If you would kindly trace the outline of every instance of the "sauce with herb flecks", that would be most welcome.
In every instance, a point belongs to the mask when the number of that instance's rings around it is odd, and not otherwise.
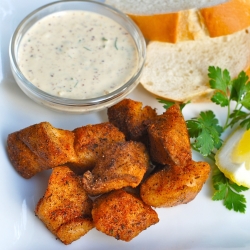
[[[63,11],[45,17],[33,25],[25,34],[20,44],[18,51],[18,63],[21,71],[28,80],[40,89],[52,95],[68,98],[79,99],[83,99],[97,97],[111,92],[118,88],[131,78],[134,74],[136,70],[138,61],[136,45],[128,32],[116,22],[105,16],[86,11]]]

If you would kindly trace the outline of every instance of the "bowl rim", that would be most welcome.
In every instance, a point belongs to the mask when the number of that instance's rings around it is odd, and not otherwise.
[[[145,63],[146,55],[146,42],[142,33],[138,27],[130,17],[124,13],[117,9],[111,6],[104,3],[95,1],[87,0],[59,0],[44,5],[34,10],[24,17],[18,25],[15,30],[10,40],[9,49],[9,54],[12,71],[14,71],[17,77],[20,79],[26,90],[36,95],[39,99],[56,104],[66,106],[93,106],[105,103],[110,101],[124,94],[127,90],[131,88],[135,82],[137,82],[142,72]],[[82,99],[75,99],[55,96],[48,93],[42,90],[37,87],[25,77],[20,69],[17,61],[16,44],[18,35],[21,28],[36,14],[43,10],[52,6],[63,4],[75,3],[87,3],[95,6],[99,6],[104,8],[118,15],[130,25],[138,35],[139,39],[135,39],[134,35],[130,34],[134,41],[137,49],[138,59],[138,66],[136,71],[130,79],[121,86],[115,90],[107,94],[100,96],[92,98]],[[59,12],[64,10],[58,10]]]

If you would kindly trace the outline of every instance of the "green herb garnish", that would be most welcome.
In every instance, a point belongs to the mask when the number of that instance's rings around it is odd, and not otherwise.
[[[214,201],[218,201],[223,200],[223,203],[226,208],[230,210],[235,210],[233,211],[244,213],[246,208],[246,201],[245,197],[241,194],[239,194],[240,192],[248,190],[248,188],[241,186],[239,186],[231,181],[225,177],[223,173],[219,171],[218,167],[217,169],[214,170],[214,171],[212,179],[215,192],[212,198]]]
[[[213,96],[211,100],[222,107],[227,107],[227,118],[223,128],[224,131],[229,127],[233,127],[236,123],[240,123],[240,125],[243,125],[250,129],[250,113],[247,113],[241,109],[245,108],[250,110],[250,85],[248,81],[248,77],[244,71],[240,72],[237,78],[232,81],[227,69],[223,71],[218,67],[214,67],[210,66],[208,70],[209,72],[208,76],[210,77],[210,85],[212,89],[218,90]],[[234,107],[233,112],[231,108],[233,101],[236,103],[235,109]]]
[[[192,143],[192,148],[197,151],[201,153],[203,156],[213,158],[215,152],[214,151],[218,149],[219,149],[222,144],[222,141],[220,137],[223,131],[223,128],[218,124],[218,120],[213,112],[211,110],[209,111],[201,112],[200,114],[197,118],[189,120],[186,121],[187,126],[190,137],[195,139]]]
[[[199,116],[186,121],[187,126],[191,141],[192,148],[203,156],[214,161],[214,155],[221,146],[222,142],[221,136],[227,129],[232,127],[237,124],[246,127],[246,129],[250,129],[250,113],[243,110],[244,109],[250,111],[250,82],[248,81],[248,77],[244,71],[240,72],[237,78],[232,80],[229,73],[226,69],[222,71],[219,67],[210,66],[208,69],[208,75],[210,79],[209,83],[211,88],[215,90],[215,92],[210,100],[219,106],[227,108],[227,113],[226,120],[223,126],[221,126],[213,111],[209,110],[200,112]],[[214,171],[212,179],[215,192],[212,198],[215,201],[222,200],[225,207],[230,210],[235,210],[233,211],[244,213],[246,209],[246,198],[240,193],[249,189],[238,185],[232,182],[227,178],[224,175],[217,167]],[[159,102],[164,104],[164,108],[169,108],[173,103],[163,100],[158,99]]]
[[[117,43],[118,38],[116,37],[114,44],[114,45],[116,49],[117,50],[118,50]]]
[[[166,100],[164,100],[158,99],[158,102],[164,104],[163,106],[166,110],[167,109],[176,103]],[[181,103],[180,106],[181,111],[189,102],[185,103]]]
[[[74,86],[74,89],[78,84],[78,80],[77,80]]]
[[[86,47],[82,47],[85,49],[89,51],[90,51],[92,50]]]

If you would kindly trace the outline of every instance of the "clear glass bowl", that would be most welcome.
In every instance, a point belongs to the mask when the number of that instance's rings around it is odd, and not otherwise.
[[[85,1],[60,1],[48,4],[41,7],[31,13],[26,17],[23,20],[16,29],[11,39],[9,51],[11,68],[12,72],[17,83],[25,94],[36,102],[45,106],[51,109],[73,113],[84,113],[92,111],[98,111],[107,107],[110,107],[124,98],[138,85],[140,76],[144,65],[146,54],[146,47],[145,40],[140,30],[128,16],[112,7],[99,2]],[[106,16],[112,19],[123,27],[132,37],[135,43],[138,55],[138,65],[135,74],[123,85],[114,91],[105,95],[99,97],[87,99],[73,99],[54,96],[45,92],[38,88],[25,78],[20,69],[18,63],[18,49],[23,36],[31,26],[44,17],[50,14],[61,11],[66,11],[69,10],[84,10],[94,12],[98,14]]]

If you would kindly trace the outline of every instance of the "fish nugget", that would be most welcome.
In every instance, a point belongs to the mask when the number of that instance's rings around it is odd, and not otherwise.
[[[142,103],[140,102],[129,99],[125,99],[109,108],[108,109],[108,117],[109,121],[121,130],[125,135],[127,140],[141,141],[144,142],[147,132],[145,124],[144,126],[144,121],[154,118],[157,115],[156,110],[149,106],[142,107]]]
[[[49,164],[47,164],[44,160],[40,158],[27,147],[26,144],[21,141],[18,136],[18,132],[14,132],[14,133],[9,134],[7,140],[7,152],[10,160],[15,170],[24,178],[28,179],[32,177],[36,174],[42,171],[50,168]]]
[[[158,116],[150,121],[147,128],[149,139],[150,155],[152,160],[163,165],[186,165],[191,159],[192,155],[191,151],[190,140],[187,129],[185,121],[180,109],[179,105],[175,104],[168,109],[163,114]]]
[[[71,164],[72,169],[78,173],[82,173],[93,168],[95,165],[97,160],[109,146],[112,143],[119,141],[125,141],[125,136],[119,129],[109,122],[97,124],[92,125],[88,125],[77,128],[73,130],[75,137],[74,144],[74,148],[78,158],[78,162]]]
[[[75,174],[68,166],[60,166],[53,169],[49,180],[47,189],[43,197],[39,201],[34,212],[38,217],[54,235],[60,239],[63,243],[67,245],[78,239],[94,227],[91,213],[92,207],[92,201],[83,188],[80,177]]]
[[[202,188],[208,177],[210,172],[210,165],[205,162],[200,162],[190,161],[190,163],[185,166],[174,166],[166,167],[150,176],[141,184],[140,189],[140,194],[143,201],[147,204],[154,207],[170,207],[175,206],[181,204],[185,204],[193,200]]]
[[[49,122],[40,122],[42,123],[32,125],[19,131],[18,135],[19,139],[27,145],[32,152],[36,154],[40,158],[41,158],[52,168],[57,166],[62,165],[68,162],[77,162],[77,157],[73,146],[74,144],[74,133],[70,131],[56,128],[52,126]]]
[[[145,147],[142,143],[138,142],[128,141],[123,142],[118,142],[111,145],[108,150],[106,150],[102,156],[97,159],[96,165],[92,171],[93,172],[88,171],[84,173],[83,178],[83,184],[85,189],[89,194],[94,196],[108,192],[115,189],[119,189],[127,186],[134,187],[139,185],[149,167],[149,157],[147,151]]]
[[[150,226],[159,222],[158,216],[155,210],[154,210],[149,206],[145,204],[142,200],[135,196],[123,190],[116,190],[109,193],[103,195],[99,197],[94,201],[93,206],[92,215],[93,219],[96,229],[104,233],[117,239],[117,240],[130,241],[144,230]]]

